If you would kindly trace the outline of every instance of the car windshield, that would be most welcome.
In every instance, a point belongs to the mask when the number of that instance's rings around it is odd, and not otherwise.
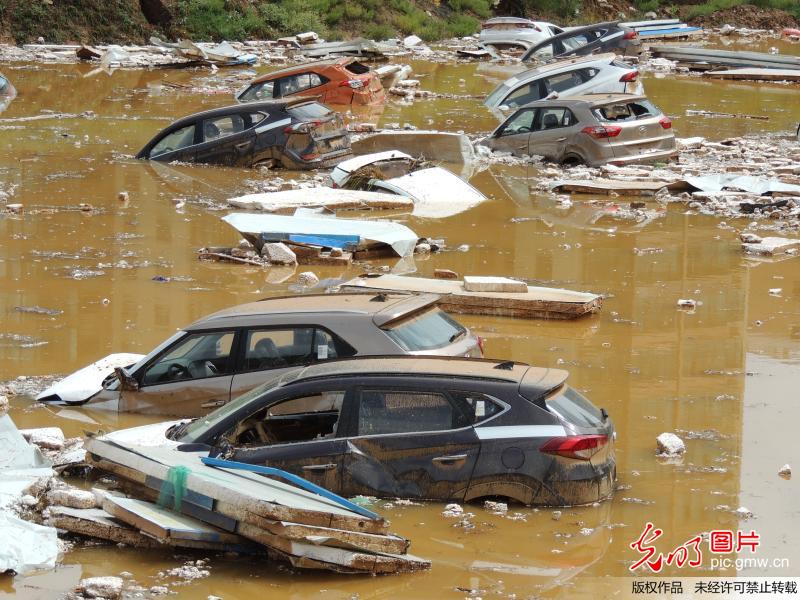
[[[205,434],[227,419],[231,415],[267,391],[281,387],[297,378],[303,369],[299,368],[294,370],[274,376],[255,388],[205,416],[192,421],[181,431],[176,440],[185,443],[193,443],[203,438]]]
[[[308,120],[321,118],[330,115],[331,111],[326,107],[319,103],[314,102],[300,105],[289,108],[287,112],[293,117],[300,120]]]
[[[466,333],[466,329],[460,324],[438,308],[431,308],[421,313],[417,313],[406,319],[392,324],[385,330],[389,337],[404,349],[409,352],[437,349],[448,345]]]

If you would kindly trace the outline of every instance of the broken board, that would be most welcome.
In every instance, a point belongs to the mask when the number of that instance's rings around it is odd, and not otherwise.
[[[715,71],[707,71],[703,73],[703,77],[718,79],[735,80],[764,81],[781,81],[800,82],[800,69],[774,69],[752,68],[743,68],[739,69],[734,69]]]
[[[745,252],[752,254],[771,256],[800,252],[800,239],[794,239],[778,237],[766,237],[757,243],[743,243],[742,247]]]
[[[410,198],[398,195],[378,192],[321,187],[315,187],[245,195],[229,199],[228,203],[233,207],[270,213],[292,215],[297,208],[306,208],[323,207],[333,210],[413,210],[414,204]]]
[[[454,313],[549,319],[571,319],[600,311],[602,304],[602,296],[595,294],[555,288],[528,286],[526,293],[502,292],[475,292],[465,291],[463,281],[400,276],[396,275],[383,275],[376,277],[359,277],[343,283],[340,287],[341,292],[361,292],[365,293],[388,292],[433,293],[442,296],[436,304],[443,310]]]
[[[50,516],[47,523],[60,529],[89,537],[97,538],[116,543],[120,543],[139,548],[153,548],[161,546],[159,542],[115,519],[107,512],[99,508],[79,509],[60,506],[51,506],[49,510]]]
[[[684,181],[642,181],[597,179],[595,180],[578,180],[556,181],[550,187],[551,191],[560,192],[610,195],[612,192],[620,195],[643,196],[651,196],[663,188],[672,191],[690,189]]]

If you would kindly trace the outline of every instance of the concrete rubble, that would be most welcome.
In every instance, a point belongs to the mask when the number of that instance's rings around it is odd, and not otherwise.
[[[683,440],[673,433],[668,432],[664,432],[657,437],[656,441],[659,456],[672,457],[680,456],[684,454],[686,450]]]

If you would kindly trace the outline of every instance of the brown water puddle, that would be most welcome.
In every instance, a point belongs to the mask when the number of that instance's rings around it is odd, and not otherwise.
[[[620,490],[603,505],[554,511],[514,507],[502,517],[474,505],[470,528],[441,516],[442,506],[373,505],[393,521],[393,530],[413,540],[412,552],[434,560],[431,573],[396,577],[354,578],[286,571],[284,567],[223,557],[212,560],[210,577],[174,589],[183,597],[243,598],[265,593],[282,598],[465,598],[471,590],[483,597],[596,597],[597,577],[624,577],[636,555],[629,547],[649,519],[665,532],[657,547],[666,552],[699,533],[713,529],[755,529],[763,535],[759,556],[790,559],[793,568],[769,571],[773,575],[796,575],[800,552],[787,536],[800,522],[791,498],[797,498],[798,483],[777,478],[783,463],[800,464],[800,449],[793,441],[800,358],[800,274],[794,259],[772,263],[743,258],[734,233],[716,219],[689,214],[676,205],[648,224],[617,220],[580,197],[566,210],[530,188],[525,167],[495,166],[471,179],[491,200],[469,211],[442,221],[400,217],[421,236],[444,237],[449,246],[470,245],[467,252],[449,251],[415,262],[421,276],[443,267],[469,274],[501,274],[609,295],[601,314],[575,322],[526,321],[465,316],[461,320],[487,339],[487,355],[570,369],[572,383],[610,413],[618,427],[617,453]],[[230,95],[164,87],[164,82],[209,90],[234,90],[254,72],[122,71],[85,78],[86,66],[2,65],[20,95],[0,117],[0,187],[17,186],[11,201],[25,204],[24,214],[0,216],[0,379],[69,372],[114,351],[146,352],[181,326],[218,308],[270,295],[290,293],[294,276],[276,285],[274,271],[198,262],[193,252],[202,245],[236,244],[238,235],[218,219],[224,198],[249,191],[246,181],[263,177],[256,171],[147,164],[129,158],[174,117],[230,102]],[[646,77],[645,86],[653,100],[674,118],[680,136],[702,135],[715,139],[748,133],[789,131],[800,117],[791,99],[797,87]],[[129,572],[145,587],[162,583],[155,574],[184,562],[171,554],[87,546],[67,554],[62,568],[41,578],[0,580],[0,591],[24,598],[56,597],[78,577]],[[459,98],[388,104],[379,120],[470,133],[486,132],[497,123],[476,99]],[[37,408],[26,398],[16,398],[12,415],[21,428],[57,424],[69,435],[141,424],[146,418]],[[486,94],[497,82],[485,64],[413,64],[425,89],[464,95]],[[655,457],[655,436],[673,430],[687,439],[688,454],[680,464],[668,464]],[[769,121],[685,117],[689,108],[770,115]],[[357,275],[357,269],[314,267],[320,278],[341,279]],[[63,312],[53,315],[14,311],[16,306],[38,306]],[[702,303],[691,313],[676,308],[678,298],[694,298]],[[740,524],[732,509],[749,507],[757,518]],[[695,570],[669,568],[669,574],[698,575]],[[127,204],[117,198],[122,190],[130,194]]]

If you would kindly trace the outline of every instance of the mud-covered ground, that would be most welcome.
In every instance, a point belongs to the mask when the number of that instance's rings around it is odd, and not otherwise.
[[[464,173],[490,200],[444,220],[393,215],[422,236],[444,238],[451,251],[416,258],[414,268],[423,277],[442,267],[462,274],[509,275],[542,284],[603,293],[606,299],[602,313],[576,321],[527,321],[466,315],[459,319],[487,340],[487,355],[570,369],[572,383],[610,413],[617,426],[618,489],[611,500],[594,506],[544,511],[511,505],[505,514],[468,504],[463,515],[444,516],[442,504],[376,500],[371,506],[391,519],[393,531],[412,539],[412,552],[434,561],[430,573],[362,578],[295,572],[284,566],[226,556],[139,551],[76,541],[55,572],[24,578],[0,578],[0,594],[26,598],[58,597],[83,577],[124,574],[129,596],[153,597],[167,590],[187,598],[244,598],[266,593],[279,598],[460,598],[607,597],[616,591],[630,593],[628,566],[640,556],[630,549],[648,520],[665,531],[657,548],[666,553],[694,536],[713,529],[756,530],[762,538],[757,557],[789,561],[713,571],[707,551],[701,569],[666,567],[666,575],[796,576],[800,555],[792,536],[800,525],[796,508],[797,480],[778,477],[782,464],[800,464],[793,426],[799,417],[795,391],[800,383],[800,258],[760,259],[743,254],[738,235],[743,230],[797,237],[792,216],[722,214],[674,195],[642,198],[553,194],[545,189],[554,179],[604,174],[579,168],[572,173],[535,161],[496,159]],[[0,62],[20,94],[0,117],[0,382],[0,393],[11,396],[11,415],[20,427],[60,426],[68,437],[145,423],[153,418],[37,406],[30,397],[46,377],[76,369],[111,352],[147,352],[181,326],[216,309],[266,296],[297,292],[298,271],[198,262],[195,250],[206,245],[236,245],[239,236],[220,220],[227,198],[270,186],[309,181],[314,175],[144,163],[131,158],[155,133],[177,116],[231,102],[231,91],[272,66],[227,70],[120,70],[90,74],[92,65]],[[796,86],[710,81],[684,74],[648,72],[643,78],[647,93],[672,119],[679,138],[705,137],[698,147],[688,150],[671,170],[721,171],[757,162],[765,175],[798,163],[797,144],[789,138],[800,118]],[[519,65],[425,60],[410,56],[414,77],[435,96],[411,101],[393,97],[383,109],[348,115],[349,121],[466,132],[476,138],[498,124],[479,100]],[[680,461],[657,459],[655,437],[669,431],[685,439],[687,453]],[[732,46],[800,54],[800,46],[774,39],[731,41]],[[358,275],[357,268],[313,267],[321,281],[335,281]],[[698,110],[769,117],[760,119],[700,116]],[[679,308],[678,299],[693,299],[694,307]]]

